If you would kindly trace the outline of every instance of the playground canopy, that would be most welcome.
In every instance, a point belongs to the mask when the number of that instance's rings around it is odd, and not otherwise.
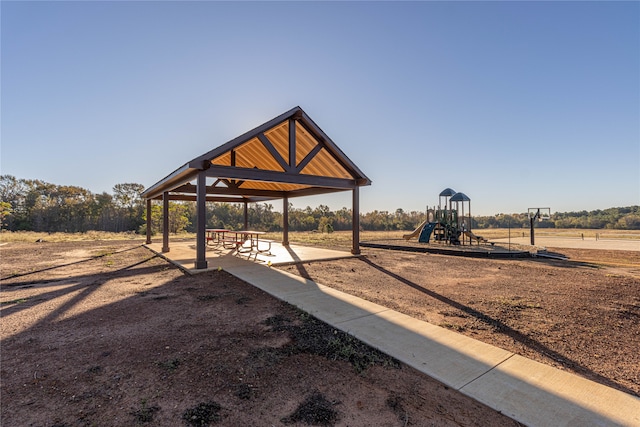
[[[439,195],[441,197],[450,197],[456,194],[456,193],[453,189],[449,188],[444,189]]]
[[[461,202],[468,201],[472,200],[465,194],[460,192],[453,194],[450,200],[452,202]]]
[[[275,118],[186,163],[141,193],[147,202],[147,242],[150,243],[151,223],[151,200],[163,200],[163,251],[168,252],[168,204],[169,200],[197,201],[197,217],[196,268],[206,268],[205,246],[206,212],[206,201],[245,203],[245,228],[247,203],[283,199],[283,244],[288,246],[288,198],[344,191],[353,191],[353,234],[352,253],[359,253],[359,187],[372,183],[360,170],[300,107],[296,107]]]

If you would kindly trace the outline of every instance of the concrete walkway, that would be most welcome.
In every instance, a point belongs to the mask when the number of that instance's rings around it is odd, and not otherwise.
[[[640,426],[640,399],[628,394],[549,366],[536,362],[443,328],[428,323],[286,272],[270,268],[263,262],[250,261],[227,254],[210,263],[211,269],[220,266],[233,275],[349,334],[456,390],[528,426]]]

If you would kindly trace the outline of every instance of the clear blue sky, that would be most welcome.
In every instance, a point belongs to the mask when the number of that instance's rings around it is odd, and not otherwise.
[[[361,191],[361,210],[422,210],[438,202],[438,193],[448,186],[471,197],[472,215],[526,212],[528,207],[551,207],[552,212],[579,211],[640,204],[640,2],[626,2],[19,2],[1,1],[1,173],[63,185],[78,185],[96,193],[111,192],[116,183],[135,182],[150,186],[186,162],[299,104],[374,183]],[[328,205],[333,209],[352,206],[349,193],[291,201],[298,207]]]

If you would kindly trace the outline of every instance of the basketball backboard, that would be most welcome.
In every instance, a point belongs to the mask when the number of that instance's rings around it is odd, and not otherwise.
[[[545,220],[547,220],[551,218],[551,213],[550,208],[528,208],[528,214],[529,218],[534,220],[537,219],[540,221]]]

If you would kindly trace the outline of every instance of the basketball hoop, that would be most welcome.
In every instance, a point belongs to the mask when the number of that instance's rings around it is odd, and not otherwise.
[[[549,220],[551,217],[551,212],[550,208],[528,208],[528,214],[530,221],[530,236],[531,246],[535,245],[534,228],[534,223],[536,219],[540,222],[544,220]]]
[[[551,212],[550,208],[528,208],[528,215],[529,219],[538,220],[538,221],[549,220],[551,217]]]

